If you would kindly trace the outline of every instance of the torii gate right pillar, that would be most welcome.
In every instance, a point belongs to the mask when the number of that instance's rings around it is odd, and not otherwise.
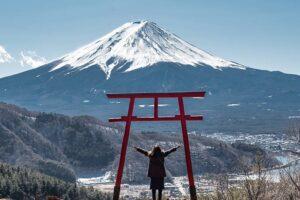
[[[188,136],[187,129],[184,106],[183,98],[181,97],[178,98],[178,103],[179,107],[181,124],[183,140],[184,144],[185,155],[187,171],[188,175],[189,186],[190,192],[190,196],[191,200],[197,200],[196,189],[194,180],[193,175],[192,165],[190,151],[189,139]]]

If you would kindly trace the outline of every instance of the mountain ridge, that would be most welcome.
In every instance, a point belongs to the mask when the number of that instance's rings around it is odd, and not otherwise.
[[[215,67],[208,64],[184,64],[167,61],[160,61],[145,67],[141,66],[137,69],[126,71],[132,67],[132,61],[117,58],[111,54],[115,46],[121,42],[121,51],[138,51],[141,55],[146,50],[138,45],[134,47],[130,46],[122,48],[127,41],[119,31],[125,28],[121,27],[118,31],[113,31],[111,35],[117,34],[121,41],[107,43],[111,36],[103,39],[105,46],[99,49],[94,45],[94,51],[82,52],[87,57],[81,57],[76,54],[76,58],[91,61],[91,59],[105,59],[105,65],[118,60],[112,67],[108,77],[107,71],[101,69],[97,62],[91,62],[87,65],[74,66],[63,64],[61,60],[57,60],[37,68],[5,78],[0,78],[0,101],[14,104],[38,111],[55,112],[70,115],[91,115],[105,121],[109,118],[126,112],[127,104],[124,100],[117,103],[106,98],[106,93],[155,92],[197,91],[202,90],[206,91],[208,95],[200,102],[187,100],[188,107],[187,112],[194,114],[203,114],[205,120],[199,124],[192,125],[191,130],[199,130],[207,132],[281,132],[285,130],[291,116],[299,116],[300,88],[300,76],[255,69],[250,67],[242,67],[238,66],[232,67]],[[177,104],[166,102],[167,106],[159,110],[162,115],[176,112]],[[153,111],[147,107],[143,109],[137,105],[137,111],[141,111],[140,114],[148,115]],[[125,26],[126,33],[128,27],[142,26],[143,25],[130,23]],[[171,132],[177,127],[171,126],[165,126]],[[107,57],[101,57],[102,53],[108,51]],[[147,50],[153,49],[152,43]],[[170,45],[170,41],[161,45]],[[113,43],[110,51],[108,46]],[[132,44],[133,37],[128,44]],[[158,130],[164,126],[159,125]],[[143,37],[137,39],[143,41]],[[177,36],[173,36],[178,41]],[[54,68],[62,64],[59,68]]]

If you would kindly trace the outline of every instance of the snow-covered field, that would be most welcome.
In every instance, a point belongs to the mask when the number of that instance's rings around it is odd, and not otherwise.
[[[183,176],[178,177],[173,177],[172,182],[166,182],[165,185],[164,195],[169,196],[175,199],[179,199],[184,197],[189,194],[189,187],[187,177]],[[151,192],[148,184],[141,185],[129,184],[122,184],[121,187],[122,189],[121,196],[126,197],[130,199],[151,197]],[[109,181],[105,178],[109,172],[104,175],[99,177],[87,178],[82,178],[78,179],[78,184],[85,186],[92,186],[96,189],[100,190],[104,192],[112,192],[114,187],[114,181]],[[213,180],[208,180],[201,176],[195,176],[195,185],[199,192],[206,193],[213,192],[216,188],[216,182]]]

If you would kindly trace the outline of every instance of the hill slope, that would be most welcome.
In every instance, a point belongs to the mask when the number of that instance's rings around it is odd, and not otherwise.
[[[105,172],[111,171],[111,180],[113,180],[118,163],[120,147],[122,138],[123,128],[109,125],[89,116],[70,117],[58,114],[52,114],[33,112],[8,104],[0,103],[0,161],[19,166],[24,166],[35,169],[48,175],[72,182],[75,181],[75,176],[98,176]],[[277,164],[262,150],[254,146],[247,146],[247,148],[228,144],[222,142],[197,135],[190,135],[191,148],[194,170],[195,174],[204,173],[214,173],[233,172],[237,171],[241,160],[248,163],[253,162],[256,152],[261,152],[271,165]],[[124,172],[124,181],[129,182],[143,182],[147,166],[147,160],[136,152],[130,147],[139,146],[150,150],[156,143],[166,149],[182,143],[181,135],[177,134],[147,133],[136,133],[132,132],[130,139],[126,164],[126,169]],[[182,175],[186,174],[185,170],[184,153],[182,149],[168,158],[166,163],[169,177]]]
[[[101,131],[97,130],[93,127],[89,127],[89,117],[77,117],[72,118],[62,115],[31,112],[12,105],[0,103],[0,133],[1,139],[0,144],[0,161],[20,166],[27,166],[38,170],[48,175],[72,182],[76,180],[75,174],[73,170],[77,168],[101,168],[113,160],[115,154],[110,142],[104,139]]]

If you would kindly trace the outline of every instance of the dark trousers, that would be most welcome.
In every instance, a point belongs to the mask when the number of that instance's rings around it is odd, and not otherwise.
[[[162,189],[158,189],[158,200],[162,200]],[[156,189],[152,189],[152,199],[155,200],[156,200]]]

